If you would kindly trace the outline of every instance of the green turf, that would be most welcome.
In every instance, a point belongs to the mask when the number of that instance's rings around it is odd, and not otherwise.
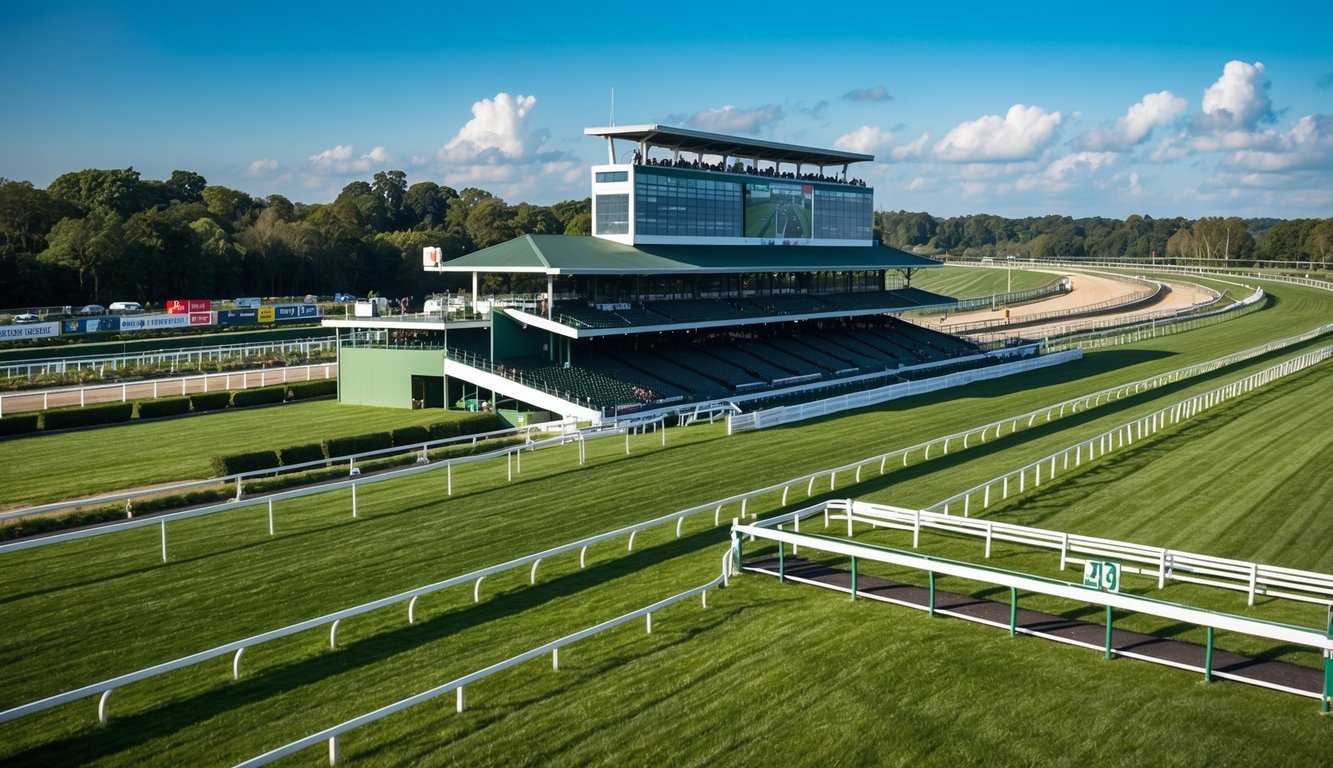
[[[971,298],[1003,293],[1008,290],[1010,270],[986,268],[954,267],[947,266],[936,269],[922,269],[914,274],[912,282],[913,287],[957,298]],[[1042,286],[1058,279],[1060,275],[1049,272],[1038,272],[1015,268],[1012,272],[1012,291],[1020,291]]]
[[[209,461],[215,455],[298,445],[334,438],[454,419],[462,412],[392,409],[345,405],[326,400],[198,415],[187,418],[134,422],[110,427],[0,441],[0,508],[29,505],[179,480],[213,477]]]
[[[1096,759],[1128,764],[1318,764],[1333,748],[1333,733],[1310,700],[1234,685],[1201,686],[1194,675],[1029,639],[1011,640],[998,630],[945,620],[746,575],[702,610],[693,602],[657,616],[651,638],[631,626],[563,653],[561,673],[538,661],[469,689],[470,711],[456,716],[449,697],[348,736],[343,752],[359,764],[832,764],[1085,763]],[[577,470],[573,446],[525,455],[520,477],[506,484],[503,462],[459,469],[449,499],[440,474],[362,489],[355,521],[346,491],[277,505],[277,536],[269,539],[262,507],[170,525],[170,562],[159,563],[155,528],[0,557],[0,708],[684,507],[888,450],[1073,395],[1222,354],[1313,326],[1329,317],[1330,296],[1279,286],[1277,304],[1248,318],[1136,346],[1091,353],[1083,362],[1022,380],[990,383],[798,425],[722,438],[720,425],[671,430],[664,450],[653,435],[635,436],[630,457],[616,438],[588,443],[589,465]],[[590,569],[579,574],[575,555],[542,564],[537,587],[527,587],[527,569],[485,580],[479,607],[466,587],[421,600],[419,624],[408,628],[403,605],[344,623],[342,649],[329,653],[321,630],[246,652],[243,681],[231,683],[226,658],[120,691],[111,697],[112,726],[95,725],[95,698],[0,727],[0,761],[21,764],[229,764],[592,623],[713,578],[726,536],[710,519],[688,520],[678,543],[669,527],[638,537],[633,554],[616,541],[589,550]],[[872,500],[925,504],[1265,363],[1256,361],[1207,378],[1153,391],[979,448],[837,490]],[[1182,522],[1208,516],[1209,541],[1247,551],[1249,517],[1279,513],[1247,496],[1246,504],[1173,509]],[[1300,441],[1314,428],[1284,416],[1288,397],[1272,396],[1247,417]],[[1174,450],[1188,466],[1209,467],[1219,447],[1185,433]],[[1306,403],[1326,388],[1297,376],[1294,400]],[[326,757],[316,748],[287,764],[317,765]],[[1322,557],[1312,548],[1295,548],[1293,559]]]

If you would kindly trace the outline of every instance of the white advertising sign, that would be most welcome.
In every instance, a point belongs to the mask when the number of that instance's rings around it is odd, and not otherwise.
[[[46,323],[20,324],[0,326],[0,341],[8,341],[55,337],[59,335],[59,322],[48,322]]]
[[[121,317],[121,331],[138,331],[156,329],[186,327],[190,326],[190,314],[169,314],[167,315],[142,315]]]

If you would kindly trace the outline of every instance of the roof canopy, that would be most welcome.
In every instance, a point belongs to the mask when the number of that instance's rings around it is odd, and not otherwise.
[[[651,147],[660,147],[694,153],[780,162],[827,166],[874,160],[874,155],[837,150],[801,146],[653,124],[588,128],[584,130],[585,135],[632,141]]]
[[[940,262],[885,246],[792,246],[626,245],[591,236],[526,235],[449,261],[435,268],[442,272],[537,273],[553,275],[602,274],[664,275],[668,274],[849,271],[912,268],[943,266]]]

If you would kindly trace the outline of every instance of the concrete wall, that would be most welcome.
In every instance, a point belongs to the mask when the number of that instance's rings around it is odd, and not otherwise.
[[[356,347],[344,347],[341,352],[339,367],[339,401],[343,403],[408,409],[412,407],[412,375],[442,377],[444,350],[389,349]]]

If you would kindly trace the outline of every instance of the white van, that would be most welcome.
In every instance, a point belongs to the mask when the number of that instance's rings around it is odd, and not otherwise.
[[[141,304],[137,302],[127,301],[118,301],[110,304],[109,311],[116,314],[127,314],[138,313],[143,311]]]

